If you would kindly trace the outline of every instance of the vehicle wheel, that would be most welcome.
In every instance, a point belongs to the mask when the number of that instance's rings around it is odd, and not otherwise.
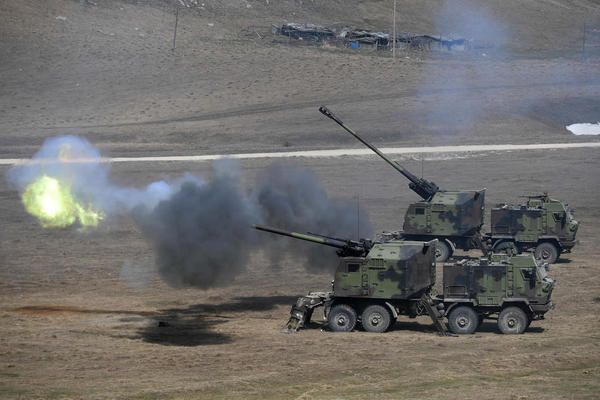
[[[510,249],[514,248],[516,249],[514,242],[505,240],[503,240],[494,244],[493,249],[494,252],[506,252]],[[511,252],[508,254],[512,254],[512,250]]]
[[[478,326],[479,318],[477,314],[471,307],[465,306],[459,306],[451,310],[448,318],[450,330],[454,333],[459,334],[471,334],[475,332]]]
[[[357,317],[356,311],[350,306],[346,304],[339,304],[331,308],[328,317],[328,324],[329,328],[333,331],[340,332],[349,332],[353,330],[356,325]]]
[[[556,246],[552,243],[548,242],[543,242],[538,244],[535,250],[535,256],[536,260],[541,260],[542,262],[546,262],[550,264],[555,263],[558,257],[558,250]]]
[[[512,306],[514,307],[508,307],[502,310],[499,315],[498,320],[498,326],[500,330],[503,334],[520,334],[524,332],[528,324],[528,318],[525,312],[521,308]]]
[[[435,256],[436,254],[436,262],[443,262],[447,261],[450,256],[452,255],[452,251],[450,247],[447,242],[442,239],[438,239],[438,243],[436,245]]]
[[[371,305],[366,308],[363,312],[361,316],[362,325],[364,329],[368,332],[372,332],[379,333],[385,332],[390,326],[391,321],[391,317],[389,312],[384,306],[378,305]]]

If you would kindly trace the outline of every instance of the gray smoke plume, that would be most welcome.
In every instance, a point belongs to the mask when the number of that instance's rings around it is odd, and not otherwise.
[[[357,233],[357,219],[360,218],[360,235],[371,234],[371,227],[366,212],[351,202],[330,199],[314,172],[290,163],[276,163],[266,168],[259,174],[256,185],[250,190],[244,189],[238,162],[231,160],[220,160],[212,163],[213,173],[210,181],[188,174],[173,182],[157,181],[142,189],[115,185],[109,180],[110,169],[93,146],[83,138],[69,136],[47,140],[30,163],[13,168],[8,172],[8,179],[23,193],[28,185],[44,174],[69,185],[74,196],[92,206],[106,217],[105,221],[112,221],[111,216],[130,215],[155,251],[156,269],[164,280],[174,286],[192,286],[202,288],[228,284],[240,273],[245,271],[251,256],[257,252],[264,252],[274,263],[290,257],[304,264],[311,271],[323,271],[335,266],[335,252],[332,248],[257,231],[252,224],[265,224],[300,232],[312,231],[327,235],[353,239]],[[149,281],[148,274],[141,271],[143,264],[127,260],[124,264],[122,275],[129,283],[139,277],[140,282],[132,286],[140,287]]]
[[[229,283],[235,276],[245,269],[256,233],[251,226],[259,221],[258,213],[254,206],[241,191],[237,165],[232,161],[220,161],[213,164],[213,179],[208,183],[192,180],[185,181],[179,190],[166,200],[162,201],[154,208],[139,207],[133,210],[134,219],[141,229],[145,237],[153,244],[159,273],[170,284],[176,286],[193,286],[205,288]]]
[[[350,200],[330,199],[314,173],[308,169],[300,168],[288,163],[275,163],[265,169],[259,177],[257,188],[253,194],[254,200],[262,214],[262,219],[266,224],[298,232],[311,232],[334,237],[354,239],[371,235],[372,227],[364,209],[357,209],[356,203]],[[268,253],[272,263],[281,262],[284,257],[299,258],[309,271],[321,271],[335,266],[335,253],[327,247],[288,238],[268,237],[264,239],[270,241]]]
[[[503,51],[505,46],[510,39],[510,30],[507,24],[498,17],[494,15],[491,11],[484,3],[471,0],[444,0],[442,6],[434,16],[434,23],[438,31],[443,35],[460,36],[471,40],[476,47],[483,44],[488,45],[493,45],[492,49]]]
[[[474,129],[477,122],[485,119],[487,113],[494,109],[493,104],[503,105],[503,99],[497,99],[494,92],[488,91],[474,92],[468,88],[480,86],[487,86],[494,82],[497,74],[506,72],[499,69],[498,59],[504,59],[509,55],[505,45],[510,41],[510,28],[489,10],[484,3],[468,0],[446,0],[432,18],[438,33],[445,37],[464,38],[472,42],[472,49],[464,52],[455,50],[445,55],[449,58],[438,61],[429,61],[424,72],[423,81],[418,90],[419,102],[422,106],[417,114],[409,116],[417,126],[429,126],[435,133],[443,135],[467,132]],[[424,55],[434,58],[444,53],[433,51]],[[453,55],[461,60],[453,60]]]
[[[166,281],[175,286],[193,286],[203,288],[229,284],[236,275],[245,270],[252,253],[259,251],[265,252],[275,266],[279,265],[283,259],[294,259],[302,263],[310,271],[324,271],[335,265],[335,253],[331,248],[254,230],[252,224],[266,224],[293,231],[305,232],[312,230],[328,235],[352,238],[355,234],[357,213],[356,205],[330,200],[315,174],[309,170],[287,163],[277,163],[268,167],[259,175],[256,187],[247,194],[242,190],[238,163],[231,160],[223,160],[213,163],[213,178],[209,183],[186,181],[178,191],[152,209],[138,207],[133,213],[136,222],[155,249],[159,273]],[[370,232],[371,227],[365,212],[361,210],[364,232]]]

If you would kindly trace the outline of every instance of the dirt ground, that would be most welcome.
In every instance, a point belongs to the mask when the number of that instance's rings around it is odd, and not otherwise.
[[[473,336],[437,337],[428,318],[401,318],[391,332],[336,334],[319,329],[319,314],[314,325],[292,336],[279,332],[295,299],[310,290],[328,290],[331,274],[310,274],[294,261],[275,266],[258,254],[247,271],[228,286],[205,290],[172,288],[149,272],[145,281],[133,286],[124,266],[132,264],[152,271],[153,250],[128,218],[85,234],[74,229],[44,229],[24,210],[17,191],[2,178],[0,184],[0,397],[10,399],[48,398],[131,399],[347,399],[351,398],[414,399],[596,399],[600,390],[600,256],[599,153],[597,148],[425,155],[424,175],[444,188],[487,188],[487,209],[502,201],[518,202],[521,195],[545,191],[570,203],[580,224],[578,247],[550,270],[558,282],[553,296],[557,306],[521,336],[499,335],[494,322],[488,322]],[[380,147],[403,145],[542,143],[599,140],[573,136],[564,129],[565,124],[600,120],[599,58],[580,59],[575,50],[579,17],[600,13],[594,2],[544,2],[536,12],[532,2],[520,2],[524,17],[506,14],[524,40],[506,54],[435,54],[404,51],[394,64],[388,54],[281,42],[268,37],[247,39],[247,27],[280,23],[293,12],[299,18],[325,23],[341,18],[376,28],[389,16],[378,1],[371,16],[366,6],[344,7],[342,2],[281,2],[269,14],[263,2],[207,2],[204,12],[183,14],[177,50],[170,51],[173,17],[165,2],[87,2],[51,0],[43,7],[37,1],[0,1],[0,157],[31,157],[46,138],[66,134],[83,135],[108,156],[182,155],[358,147],[357,143],[316,111],[319,104],[327,104],[348,123]],[[359,197],[376,231],[400,229],[407,204],[418,199],[401,176],[376,157],[296,159],[317,174],[330,197]],[[209,177],[210,163],[151,162],[113,164],[111,180],[140,187],[158,179],[179,177],[187,172]],[[269,160],[241,160],[244,182],[249,188]],[[533,18],[538,12],[547,14],[545,36],[531,34],[541,21],[527,28],[522,18]],[[412,30],[432,31],[432,21],[406,14]],[[412,171],[421,172],[421,156],[397,158]],[[556,38],[557,50],[545,45]],[[426,1],[434,9],[442,2]]]

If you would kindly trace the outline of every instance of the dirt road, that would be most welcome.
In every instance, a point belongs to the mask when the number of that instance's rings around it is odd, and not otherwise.
[[[310,158],[325,158],[349,156],[366,156],[374,154],[370,149],[333,149],[329,150],[320,150],[285,152],[257,153],[226,154],[212,155],[184,156],[144,157],[123,157],[103,158],[97,161],[110,163],[131,162],[145,162],[178,161],[182,162],[195,161],[209,161],[226,158],[235,159],[269,159],[303,157]],[[380,149],[385,155],[396,155],[442,153],[470,153],[493,152],[528,150],[555,150],[600,147],[600,142],[580,142],[578,143],[553,143],[522,145],[476,145],[454,146],[411,147],[403,148],[393,148],[385,147]],[[21,165],[33,161],[29,159],[0,159],[0,165]],[[73,162],[85,162],[86,160],[77,159]]]

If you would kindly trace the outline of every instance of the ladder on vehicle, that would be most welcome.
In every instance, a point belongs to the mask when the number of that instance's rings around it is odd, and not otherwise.
[[[428,313],[437,331],[439,336],[451,336],[451,333],[447,329],[446,325],[444,321],[443,303],[435,304],[434,300],[431,298],[430,294],[426,292],[423,295],[421,299],[421,303],[425,309]],[[442,306],[442,309],[438,308],[438,304]]]

